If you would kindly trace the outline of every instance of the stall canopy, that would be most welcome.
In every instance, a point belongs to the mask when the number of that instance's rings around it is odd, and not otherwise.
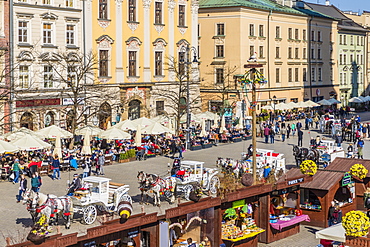
[[[296,103],[296,107],[301,108],[305,108],[309,107],[305,102],[301,101],[301,102]]]
[[[87,125],[83,127],[78,129],[75,131],[76,135],[86,135],[87,131],[91,136],[96,136],[100,134],[103,130],[95,126]]]
[[[350,99],[349,98],[349,102],[354,103],[363,103],[364,101],[360,98],[358,97],[354,97]]]
[[[5,134],[4,137],[9,140],[11,141],[16,140],[27,135],[27,134],[32,136],[38,139],[42,139],[45,138],[45,137],[29,129],[23,127],[19,129]]]
[[[338,104],[342,103],[338,100],[333,98],[328,99],[329,102],[333,104]]]
[[[294,108],[285,103],[279,103],[275,105],[275,109],[280,110],[286,110]]]
[[[21,150],[31,151],[43,149],[48,148],[50,148],[52,145],[43,141],[40,140],[28,134],[26,134],[26,135],[12,142],[12,144],[16,146]]]
[[[149,134],[156,135],[166,133],[173,133],[173,131],[157,122],[154,123],[142,129],[142,133],[145,134]]]
[[[290,102],[286,104],[288,105],[288,106],[292,108],[297,108],[297,104],[294,102]]]
[[[113,126],[113,128],[117,128],[125,131],[130,130],[136,130],[136,125],[132,122],[134,121],[129,120],[125,120],[121,122],[120,122],[117,124]]]
[[[323,239],[337,241],[341,242],[345,242],[346,240],[345,233],[345,229],[343,228],[342,223],[340,223],[327,228],[326,228],[316,232],[315,235],[316,235],[316,239]]]
[[[265,105],[265,106],[260,107],[265,110],[274,110],[273,106],[269,105]]]
[[[309,107],[315,107],[320,105],[310,100],[307,101],[305,101],[306,105]]]
[[[170,121],[170,117],[165,115],[159,115],[151,119],[152,120],[156,122],[158,122],[162,124],[167,123]]]
[[[199,119],[214,120],[215,118],[216,116],[217,118],[217,114],[207,111],[205,112],[194,115]]]
[[[0,140],[0,153],[11,152],[17,152],[18,150],[18,148],[14,145],[8,142]]]
[[[57,138],[59,135],[59,138],[72,138],[73,136],[74,135],[70,132],[61,128],[56,126],[57,125],[52,125],[50,126],[36,131],[36,133],[47,138]]]
[[[123,130],[116,128],[111,128],[107,130],[100,133],[100,138],[111,140],[117,140],[130,139],[131,137],[132,136],[128,133],[123,131]]]
[[[318,101],[317,103],[321,105],[326,105],[327,106],[332,105],[332,103],[325,99]]]
[[[137,127],[139,124],[142,128],[148,126],[156,122],[152,120],[145,117],[140,117],[142,118],[136,119],[132,121],[135,126]]]

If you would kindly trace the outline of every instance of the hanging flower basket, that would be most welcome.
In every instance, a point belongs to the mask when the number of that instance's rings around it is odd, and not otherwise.
[[[300,168],[301,172],[305,175],[309,175],[312,176],[316,174],[317,170],[317,166],[315,162],[311,160],[306,160],[301,163]]]
[[[367,175],[368,171],[362,164],[354,164],[350,169],[349,174],[355,178],[360,180],[364,179]]]
[[[346,235],[348,236],[355,237],[359,237],[366,236],[368,233],[368,228],[370,227],[370,223],[369,219],[366,215],[366,214],[360,211],[350,211],[344,216],[342,220],[342,224],[345,230]]]

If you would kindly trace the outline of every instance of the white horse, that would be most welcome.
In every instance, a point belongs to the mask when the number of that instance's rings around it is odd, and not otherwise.
[[[37,218],[39,213],[46,215],[48,224],[52,220],[58,223],[58,217],[61,216],[64,220],[67,229],[69,229],[71,224],[71,220],[73,217],[73,207],[72,200],[68,197],[58,197],[54,195],[47,195],[39,192],[35,192],[31,190],[27,190],[24,194],[23,201],[24,204],[27,204],[27,209],[29,210],[33,220],[35,222]]]

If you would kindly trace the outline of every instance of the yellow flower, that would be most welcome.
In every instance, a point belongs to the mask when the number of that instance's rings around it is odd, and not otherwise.
[[[368,172],[368,170],[361,164],[354,164],[350,169],[349,173],[353,176],[358,178],[361,179],[365,178]]]
[[[306,160],[301,163],[300,168],[301,172],[306,175],[315,175],[317,171],[317,166],[315,162],[311,160]]]
[[[343,217],[342,224],[345,230],[347,236],[359,237],[364,236],[368,234],[368,228],[370,227],[370,223],[369,219],[366,214],[360,211],[350,211]]]

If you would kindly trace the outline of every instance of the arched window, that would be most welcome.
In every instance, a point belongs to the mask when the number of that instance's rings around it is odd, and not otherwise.
[[[140,118],[140,106],[141,102],[137,100],[132,100],[129,104],[129,108],[128,115],[129,119],[133,120],[136,119]]]
[[[49,112],[45,115],[45,127],[48,127],[55,124],[54,121],[55,123],[55,116],[54,112],[51,111]]]
[[[103,129],[107,129],[108,125],[108,121],[109,123],[111,120],[112,113],[112,109],[109,103],[105,102],[100,106],[98,114],[99,122],[99,127]]]
[[[30,112],[26,112],[21,116],[20,123],[20,127],[24,127],[29,129],[32,130],[33,130],[34,126],[33,125],[33,116]]]

